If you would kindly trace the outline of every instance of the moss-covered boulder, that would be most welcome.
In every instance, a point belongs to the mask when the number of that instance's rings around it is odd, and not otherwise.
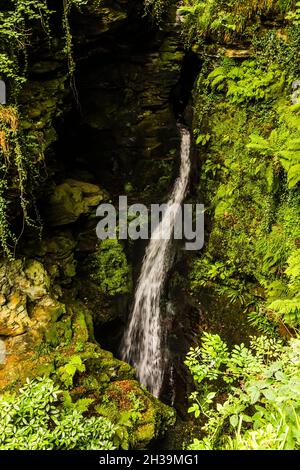
[[[31,326],[33,321],[29,313],[28,302],[39,301],[47,296],[50,284],[50,280],[43,266],[35,260],[29,260],[24,263],[20,260],[12,262],[3,262],[0,268],[0,335],[5,336],[16,336],[25,333]]]
[[[142,448],[158,437],[163,435],[165,431],[174,421],[174,412],[154,398],[135,381],[135,373],[131,366],[114,358],[113,354],[102,349],[94,338],[92,314],[83,303],[70,298],[64,303],[58,300],[52,285],[53,280],[48,274],[42,264],[36,260],[26,261],[19,260],[13,263],[5,263],[1,269],[7,274],[1,278],[2,305],[0,307],[0,393],[6,390],[15,390],[23,384],[26,379],[41,376],[51,376],[63,389],[67,389],[73,398],[92,398],[94,411],[103,416],[109,415],[120,427],[120,446],[125,447]],[[128,415],[132,412],[132,418]]]
[[[163,436],[167,429],[175,424],[175,411],[171,408],[161,403],[150,394],[141,388],[139,383],[133,380],[114,381],[106,390],[101,399],[101,403],[96,406],[96,411],[103,416],[109,417],[114,423],[128,427],[123,430],[123,444],[139,449],[146,448],[153,440]]]
[[[107,199],[107,195],[96,185],[86,182],[69,179],[55,187],[54,191],[50,198],[47,213],[47,219],[49,224],[53,226],[58,226],[67,225],[75,222],[81,215],[85,215],[90,213],[92,209],[97,207],[99,203]]]

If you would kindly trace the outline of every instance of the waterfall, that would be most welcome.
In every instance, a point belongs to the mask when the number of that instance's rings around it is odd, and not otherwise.
[[[136,289],[134,301],[128,324],[124,334],[121,350],[122,359],[135,367],[140,381],[153,395],[158,397],[163,383],[165,359],[163,348],[163,339],[164,333],[162,327],[160,307],[161,296],[171,262],[171,256],[172,236],[164,236],[168,233],[173,234],[176,219],[179,213],[179,209],[185,198],[187,191],[191,167],[190,156],[190,132],[179,124],[179,129],[181,136],[181,161],[180,174],[176,181],[161,221],[154,230],[144,256],[141,272]]]

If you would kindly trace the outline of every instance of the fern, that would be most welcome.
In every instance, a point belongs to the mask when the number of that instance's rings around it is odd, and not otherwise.
[[[249,101],[256,101],[264,99],[271,99],[277,96],[283,88],[285,81],[285,75],[274,66],[266,68],[258,68],[256,63],[252,61],[245,61],[242,65],[236,66],[234,62],[228,62],[226,66],[222,65],[211,72],[208,76],[211,88],[220,91],[226,89],[226,95],[232,103],[249,103]]]
[[[268,310],[283,318],[284,321],[289,325],[296,327],[300,324],[300,250],[297,250],[292,253],[288,259],[288,266],[285,271],[286,276],[288,277],[288,281],[285,286],[286,291],[275,290],[269,289],[269,297]]]
[[[41,231],[41,226],[35,203],[35,195],[34,191],[39,175],[39,163],[43,161],[41,149],[40,135],[34,129],[26,134],[19,125],[20,115],[17,105],[13,106],[0,106],[0,177],[2,181],[0,189],[0,217],[1,221],[0,234],[0,246],[8,258],[14,256],[17,243],[26,226],[34,227]],[[0,9],[0,78],[6,80],[11,92],[11,99],[17,103],[19,93],[26,80],[27,49],[31,39],[33,27],[39,23],[50,43],[50,19],[53,12],[49,10],[47,0],[11,0],[6,7]],[[73,57],[71,28],[68,19],[72,7],[80,8],[87,4],[87,0],[60,0],[63,10],[62,24],[65,34],[65,45],[64,50],[68,63],[71,86],[76,94],[76,89],[73,78],[75,67],[75,62]],[[16,194],[18,198],[17,210],[15,216],[22,213],[21,232],[18,236],[14,234],[11,225],[11,216],[9,204],[11,193]],[[34,212],[32,217],[30,211]]]
[[[249,324],[254,328],[261,333],[265,335],[269,335],[277,337],[278,336],[278,324],[275,318],[266,312],[265,308],[261,307],[247,314]]]
[[[277,13],[285,12],[290,6],[291,1],[265,0],[253,0],[250,2],[235,0],[228,1],[222,0],[184,0],[183,5],[179,8],[179,12],[182,16],[184,20],[184,31],[188,42],[196,42],[199,37],[207,37],[212,34],[216,35],[221,40],[228,40],[237,35],[243,33],[248,26],[251,34],[251,27],[255,22],[259,23],[262,16],[270,12]]]
[[[300,180],[300,114],[299,105],[295,105],[293,106],[286,106],[279,108],[279,127],[271,131],[270,135],[266,138],[260,135],[250,135],[250,142],[247,146],[248,149],[259,154],[273,158],[274,163],[279,160],[287,175],[289,189],[296,186]]]

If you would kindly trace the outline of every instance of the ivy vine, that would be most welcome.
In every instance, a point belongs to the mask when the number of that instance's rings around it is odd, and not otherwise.
[[[47,0],[8,0],[5,6],[1,6],[0,15],[0,78],[8,84],[12,106],[0,106],[0,245],[0,249],[9,257],[13,256],[19,238],[12,231],[10,221],[16,214],[12,214],[12,207],[18,207],[17,212],[23,213],[22,234],[25,226],[39,226],[39,218],[36,210],[34,219],[28,214],[31,208],[35,209],[34,196],[34,190],[39,174],[39,162],[44,159],[39,150],[40,146],[34,132],[24,133],[20,128],[19,124],[21,117],[17,105],[19,95],[26,81],[28,49],[32,41],[33,28],[40,26],[51,45],[51,26],[50,22],[53,11],[49,8]],[[62,23],[65,45],[63,51],[67,59],[70,83],[76,97],[76,89],[74,80],[75,64],[73,53],[73,44],[69,16],[73,7],[80,8],[86,4],[88,0],[61,0],[62,10]],[[18,204],[16,204],[16,198],[18,194]]]

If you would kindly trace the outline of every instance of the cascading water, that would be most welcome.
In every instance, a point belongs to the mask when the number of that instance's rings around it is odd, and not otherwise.
[[[179,124],[181,139],[181,161],[180,174],[176,181],[161,221],[153,232],[143,260],[141,272],[135,294],[134,303],[126,330],[124,334],[121,351],[122,359],[136,367],[138,377],[141,383],[146,386],[153,395],[158,397],[162,386],[164,374],[163,332],[162,328],[160,306],[161,297],[167,274],[170,268],[171,256],[172,236],[165,236],[173,233],[180,208],[186,196],[191,168],[190,155],[190,132]]]

